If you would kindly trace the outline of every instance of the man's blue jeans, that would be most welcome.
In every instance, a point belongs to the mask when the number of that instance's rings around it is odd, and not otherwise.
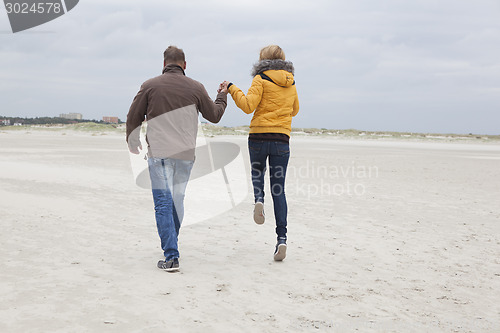
[[[276,231],[278,238],[286,237],[287,231],[287,205],[285,193],[285,180],[288,162],[290,155],[289,144],[284,142],[274,141],[259,141],[249,140],[248,142],[251,165],[252,180],[255,202],[264,202],[264,178],[266,170],[266,162],[269,161],[270,181],[271,196],[273,200],[276,223]]]
[[[184,214],[184,197],[187,184],[194,162],[183,160],[167,158],[149,158],[148,162],[155,208],[155,214],[158,232],[161,240],[161,244],[166,260],[179,257],[178,244],[178,237]]]

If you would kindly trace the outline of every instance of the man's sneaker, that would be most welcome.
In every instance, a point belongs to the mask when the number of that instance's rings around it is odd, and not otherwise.
[[[286,255],[286,251],[287,247],[286,242],[286,238],[279,238],[277,243],[274,255],[274,260],[277,261],[281,261],[285,259]]]
[[[256,224],[262,224],[265,222],[264,205],[262,202],[256,202],[254,208],[254,220]]]
[[[172,272],[179,271],[179,262],[178,258],[173,258],[173,259],[166,261],[167,260],[162,260],[158,261],[157,267],[168,272]]]

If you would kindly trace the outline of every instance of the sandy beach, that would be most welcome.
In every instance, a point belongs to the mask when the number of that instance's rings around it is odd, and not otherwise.
[[[273,262],[275,240],[272,204],[269,195],[265,204],[267,221],[260,227],[252,221],[253,200],[248,175],[248,156],[245,136],[215,136],[209,140],[238,144],[246,182],[229,174],[233,199],[230,206],[214,213],[209,200],[192,200],[198,195],[216,201],[226,195],[225,188],[200,192],[201,185],[188,185],[186,219],[180,235],[181,271],[173,274],[157,270],[156,263],[162,256],[154,218],[152,197],[149,191],[136,185],[133,171],[122,133],[0,129],[0,296],[0,332],[439,332],[500,332],[500,143],[359,139],[298,136],[291,139],[291,157],[287,182],[289,236],[287,258],[282,262]]]

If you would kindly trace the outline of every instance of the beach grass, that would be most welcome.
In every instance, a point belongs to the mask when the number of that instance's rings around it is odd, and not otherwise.
[[[500,135],[469,134],[439,133],[425,133],[405,132],[383,131],[365,131],[354,129],[302,128],[292,128],[291,136],[303,136],[324,137],[372,140],[389,139],[400,140],[425,141],[465,141],[488,142],[495,142],[500,141]],[[89,133],[93,135],[104,135],[114,133],[118,134],[125,133],[125,124],[107,124],[91,122],[85,122],[85,123],[69,124],[26,125],[22,126],[4,126],[0,127],[0,131],[55,131],[62,132],[71,131],[83,133]],[[202,123],[202,130],[203,134],[211,137],[216,136],[248,135],[250,130],[249,126],[226,127],[207,123]]]
[[[86,123],[68,124],[57,124],[35,125],[9,126],[4,126],[0,127],[0,131],[44,131],[61,132],[72,131],[95,134],[96,133],[116,133],[125,132],[125,125],[107,124],[91,122],[84,122]]]

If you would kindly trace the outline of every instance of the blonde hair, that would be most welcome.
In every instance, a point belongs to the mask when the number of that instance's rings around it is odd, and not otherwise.
[[[271,60],[278,59],[285,60],[285,54],[283,50],[277,45],[270,45],[261,49],[260,54],[260,60]]]

